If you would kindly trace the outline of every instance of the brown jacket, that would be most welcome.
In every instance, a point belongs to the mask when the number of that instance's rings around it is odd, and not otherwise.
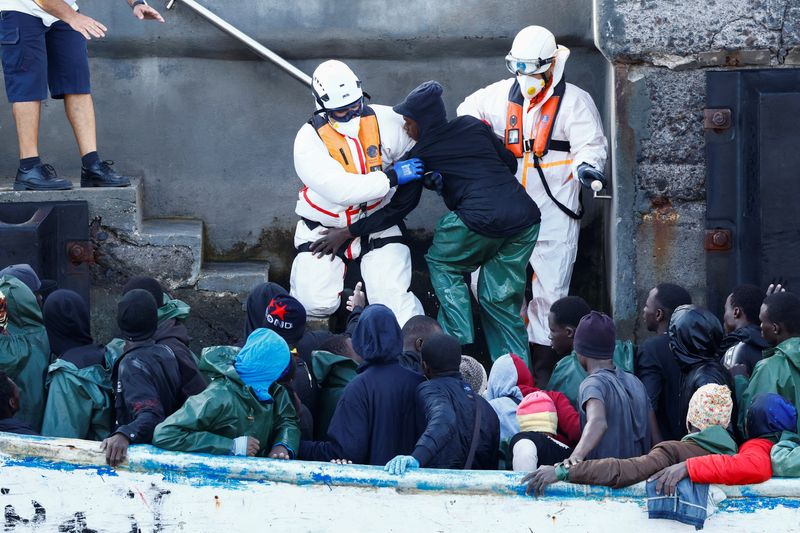
[[[569,469],[569,482],[580,484],[602,485],[617,488],[625,487],[645,480],[665,468],[684,461],[690,458],[707,455],[711,453],[691,441],[665,441],[655,446],[647,455],[626,459],[611,458],[585,461],[573,466]]]

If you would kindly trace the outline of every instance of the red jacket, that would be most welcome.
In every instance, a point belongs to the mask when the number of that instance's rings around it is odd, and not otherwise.
[[[568,398],[562,393],[555,391],[543,391],[551,398],[555,405],[558,421],[558,433],[555,438],[568,446],[573,447],[578,443],[581,437],[581,426],[580,417]]]
[[[772,468],[770,453],[774,443],[767,439],[756,438],[746,441],[739,449],[739,453],[733,456],[723,455],[710,455],[688,459],[686,463],[691,481],[697,483],[735,485],[757,484],[769,480],[772,476]]]

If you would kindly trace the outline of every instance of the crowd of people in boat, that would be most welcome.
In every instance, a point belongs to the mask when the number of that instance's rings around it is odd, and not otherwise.
[[[0,432],[96,440],[113,467],[125,463],[130,444],[150,444],[173,451],[381,466],[396,476],[416,468],[523,470],[528,492],[538,494],[555,481],[623,487],[648,479],[658,479],[658,490],[670,494],[684,477],[698,483],[747,484],[763,482],[774,476],[800,476],[800,431],[796,408],[800,399],[800,297],[776,287],[738,286],[727,297],[723,319],[692,303],[691,295],[679,285],[662,283],[652,289],[643,305],[643,320],[653,335],[638,346],[617,337],[613,320],[574,295],[555,301],[548,316],[551,344],[559,358],[547,383],[535,381],[526,360],[510,352],[496,359],[488,372],[478,360],[462,355],[462,345],[429,316],[414,316],[401,328],[389,307],[369,302],[359,283],[349,299],[346,328],[341,334],[308,327],[304,306],[276,283],[259,284],[247,297],[242,346],[206,346],[198,356],[189,349],[188,305],[170,296],[156,279],[136,276],[122,288],[117,310],[119,337],[100,344],[91,336],[88,304],[75,292],[60,288],[45,295],[39,276],[26,264],[0,270]]]

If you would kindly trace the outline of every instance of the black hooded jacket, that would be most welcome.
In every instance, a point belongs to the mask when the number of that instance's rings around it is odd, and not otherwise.
[[[736,400],[733,379],[729,371],[720,363],[718,352],[723,333],[722,326],[717,318],[710,311],[690,305],[683,305],[675,310],[670,321],[669,330],[670,348],[675,356],[681,371],[680,398],[681,420],[684,427],[685,425],[689,402],[696,389],[710,383],[725,385],[730,389],[735,412]],[[737,420],[735,415],[731,420]]]
[[[427,425],[412,454],[419,462],[422,467],[453,469],[463,469],[471,447],[476,420],[476,408],[481,409],[481,416],[477,447],[471,469],[484,470],[495,470],[498,465],[500,438],[499,420],[495,411],[487,401],[476,393],[463,380],[459,371],[446,374],[441,374],[421,383],[417,388],[417,401],[420,409],[424,409]]]
[[[744,364],[747,368],[748,375],[752,374],[755,364],[763,358],[763,351],[771,346],[763,337],[759,326],[755,324],[750,324],[744,327],[739,328],[728,334],[723,339],[720,348],[720,356],[724,362],[725,358],[730,358],[732,364]]]
[[[90,346],[94,344],[90,331],[90,320],[88,307],[82,297],[73,291],[60,289],[52,293],[45,302],[43,309],[43,317],[52,353],[59,359],[66,353],[85,346]],[[78,368],[81,368],[89,365],[83,365]]]
[[[328,440],[323,442],[301,441],[299,459],[326,462],[335,459],[346,459],[358,464],[383,465],[396,456],[411,454],[424,427],[423,414],[414,409],[416,389],[424,377],[402,367],[398,359],[402,349],[402,333],[394,315],[385,305],[367,306],[361,315],[353,335],[353,348],[365,360],[358,370],[358,374],[346,387],[328,428]]]

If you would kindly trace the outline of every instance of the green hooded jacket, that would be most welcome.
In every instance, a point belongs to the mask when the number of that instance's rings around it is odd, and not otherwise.
[[[182,301],[177,299],[171,299],[165,292],[162,306],[158,308],[157,317],[159,327],[164,321],[172,318],[180,320],[185,320],[189,315],[191,309],[189,305]],[[113,368],[115,361],[124,352],[125,340],[118,338],[113,338],[106,346],[106,364],[107,368]]]
[[[782,434],[778,443],[771,449],[771,461],[773,469],[773,476],[778,477],[800,477],[800,435],[793,432],[785,431]]]
[[[574,350],[570,355],[563,358],[556,365],[545,390],[561,392],[568,398],[576,410],[580,412],[580,407],[578,403],[580,384],[588,375],[579,362]],[[636,351],[635,346],[631,341],[621,341],[617,340],[613,357],[614,364],[625,371],[631,373],[633,368],[634,355]]]
[[[346,386],[357,374],[358,363],[350,358],[325,351],[313,351],[312,356],[312,371],[321,389],[318,398],[318,411],[314,417],[316,440],[326,440],[328,427]]]
[[[6,372],[20,389],[20,410],[15,417],[26,422],[38,433],[41,429],[45,403],[45,378],[50,360],[50,349],[48,337],[43,322],[42,314],[35,296],[28,287],[16,278],[11,276],[1,276],[0,281],[0,290],[6,297],[8,317],[8,322],[5,335],[0,335],[0,371]]]
[[[711,454],[732,455],[736,454],[738,450],[738,446],[728,431],[720,425],[711,425],[704,430],[686,435],[681,440],[682,442],[691,441]]]
[[[746,414],[755,396],[760,393],[777,393],[795,406],[800,406],[800,337],[794,337],[784,341],[774,348],[764,351],[764,358],[756,364],[748,385],[739,401],[739,427],[743,435],[746,435]],[[796,433],[800,433],[800,417],[799,419]]]
[[[298,419],[289,394],[281,385],[273,384],[269,390],[274,402],[260,402],[249,387],[244,384],[233,366],[235,355],[238,351],[227,349],[233,347],[215,347],[203,351],[200,366],[201,371],[212,377],[210,385],[201,393],[187,399],[184,405],[155,428],[153,444],[161,448],[177,451],[229,455],[234,439],[243,436],[253,436],[262,444],[257,456],[266,456],[275,445],[284,445],[293,456],[299,450],[300,432]]]
[[[112,389],[109,372],[99,364],[79,369],[72,363],[59,359],[50,365],[47,378],[48,396],[42,428],[42,435],[58,437],[83,439],[100,441],[109,436],[113,427],[112,412]]]

